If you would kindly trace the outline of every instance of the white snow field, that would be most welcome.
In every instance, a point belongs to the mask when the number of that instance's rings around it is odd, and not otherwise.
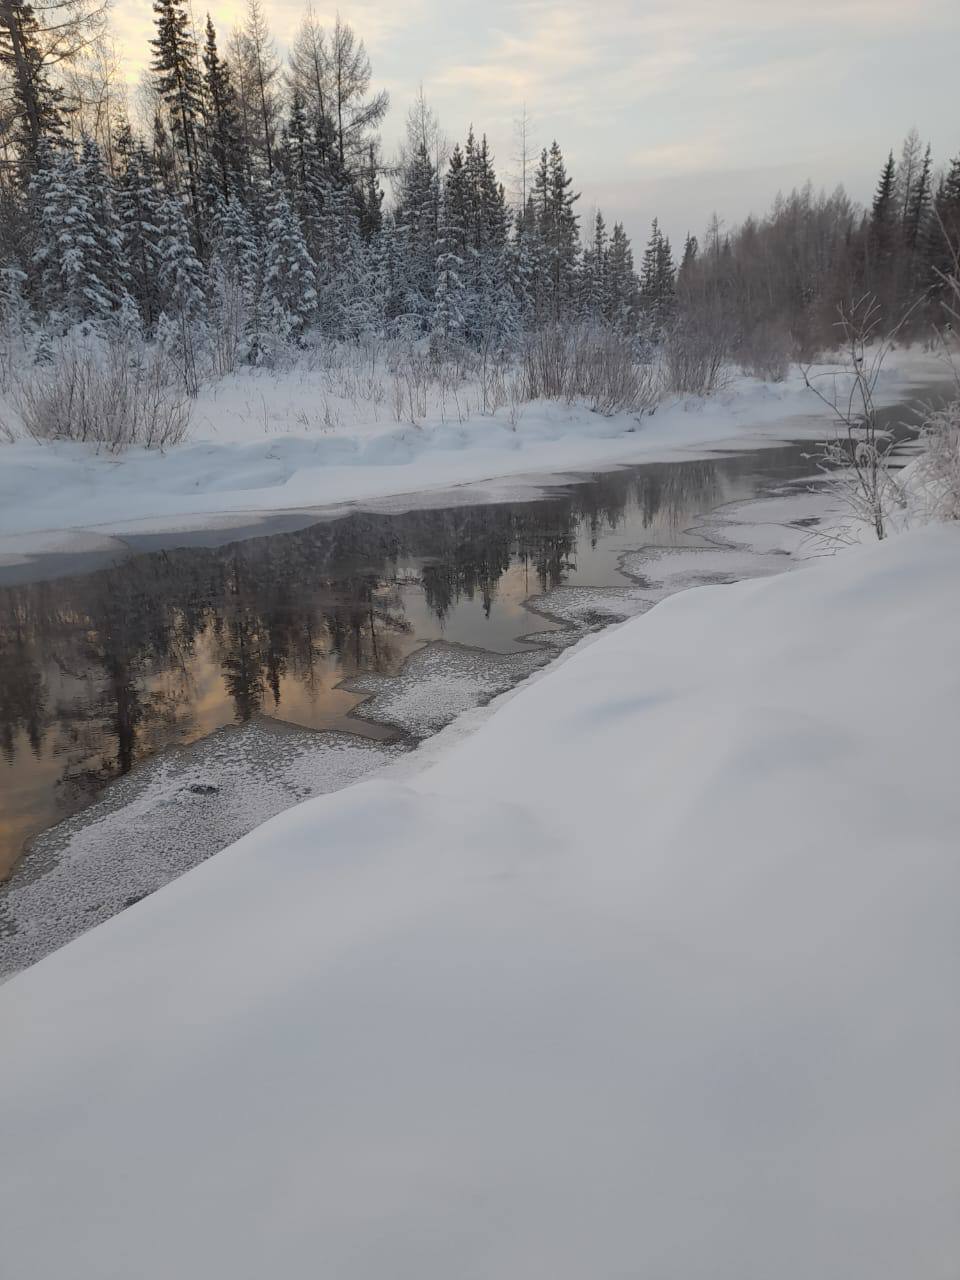
[[[516,422],[505,409],[490,417],[474,413],[462,422],[435,404],[417,425],[396,421],[388,404],[336,397],[323,373],[296,372],[275,376],[255,371],[233,375],[203,389],[195,406],[189,440],[165,453],[137,448],[116,456],[76,442],[35,442],[24,436],[0,447],[0,566],[24,563],[37,555],[84,549],[110,550],[124,534],[234,526],[277,512],[300,512],[332,504],[369,501],[470,483],[483,486],[472,500],[503,491],[503,477],[548,475],[572,469],[660,459],[715,446],[754,447],[765,438],[823,438],[830,417],[796,370],[780,385],[740,376],[712,397],[666,400],[652,415],[603,417],[580,405],[540,402],[523,406]],[[949,372],[937,354],[907,349],[891,353],[880,378],[880,401],[894,404],[912,385],[945,379]],[[834,385],[827,365],[816,372],[824,392]]]
[[[932,527],[767,578],[688,590],[577,648],[499,702],[470,737],[440,734],[422,754],[435,762],[412,774],[412,756],[385,774],[298,806],[0,987],[1,1272],[17,1280],[262,1280],[266,1276],[358,1280],[746,1280],[948,1280],[960,1263],[960,857],[956,735],[960,706],[960,528]]]

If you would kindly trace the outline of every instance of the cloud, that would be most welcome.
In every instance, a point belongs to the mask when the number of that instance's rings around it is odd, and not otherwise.
[[[385,149],[392,154],[403,133],[405,114],[421,83],[447,134],[460,138],[469,124],[487,132],[504,178],[509,180],[515,118],[525,103],[532,116],[537,146],[559,139],[583,201],[609,201],[608,218],[627,218],[629,231],[640,235],[660,204],[676,225],[700,227],[715,206],[732,222],[768,203],[778,187],[811,177],[830,186],[846,176],[861,199],[887,151],[915,123],[942,161],[959,142],[952,132],[956,45],[960,35],[960,3],[948,0],[725,0],[484,0],[358,0],[339,9],[366,42],[377,87],[388,87],[394,104],[384,130]],[[113,19],[125,49],[132,80],[147,63],[153,16],[148,0],[116,0]],[[281,50],[293,36],[305,10],[305,0],[262,0]],[[244,12],[243,0],[209,0],[214,20],[225,35]],[[336,0],[314,0],[316,15],[327,24],[336,19]],[[194,0],[201,21],[207,5]]]

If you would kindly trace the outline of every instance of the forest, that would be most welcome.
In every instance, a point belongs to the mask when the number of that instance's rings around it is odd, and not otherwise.
[[[243,24],[223,34],[208,14],[198,31],[183,0],[157,0],[148,74],[134,92],[122,80],[105,10],[94,0],[0,0],[0,393],[14,389],[21,414],[33,434],[87,439],[105,398],[90,391],[90,342],[116,366],[109,390],[129,439],[162,444],[183,436],[187,411],[168,392],[172,380],[187,398],[204,382],[252,365],[275,369],[342,344],[395,343],[433,363],[521,359],[527,399],[556,392],[558,349],[587,345],[609,374],[612,349],[621,382],[605,396],[611,408],[628,406],[642,394],[642,381],[623,367],[658,353],[665,386],[676,391],[707,392],[730,361],[761,377],[782,378],[788,363],[838,346],[837,313],[869,294],[883,331],[921,339],[944,322],[943,293],[960,241],[960,158],[935,158],[915,130],[883,161],[871,206],[862,209],[840,188],[828,194],[809,185],[776,198],[768,212],[727,231],[719,216],[676,248],[654,220],[647,245],[636,254],[621,222],[583,213],[559,141],[535,150],[525,109],[517,125],[518,160],[500,173],[480,124],[452,146],[420,91],[398,156],[384,155],[379,132],[389,108],[359,33],[340,18],[326,30],[308,9],[286,57],[281,59],[261,0],[250,0]],[[52,364],[68,370],[55,387],[24,372]]]

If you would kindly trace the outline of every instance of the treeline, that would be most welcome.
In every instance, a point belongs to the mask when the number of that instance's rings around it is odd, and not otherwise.
[[[787,341],[794,352],[805,357],[832,344],[840,307],[847,309],[866,293],[877,299],[882,324],[888,330],[896,326],[912,337],[944,322],[945,278],[955,271],[960,244],[960,155],[941,173],[935,173],[931,151],[914,130],[905,138],[899,163],[891,152],[882,169],[870,210],[860,210],[840,187],[829,195],[807,186],[777,199],[770,213],[760,220],[752,218],[727,235],[714,217],[701,250],[688,241],[677,283],[682,306],[689,311],[720,311],[736,344],[761,352],[765,344]]]
[[[529,163],[524,134],[517,196],[509,202],[485,137],[472,132],[450,150],[422,97],[411,113],[400,160],[386,165],[378,137],[389,99],[376,90],[364,44],[345,21],[325,31],[308,12],[284,64],[279,58],[259,0],[249,0],[248,16],[223,47],[210,17],[198,35],[181,0],[154,0],[155,32],[138,128],[105,73],[98,92],[75,69],[102,37],[95,0],[50,0],[41,16],[24,0],[0,0],[0,65],[4,91],[0,116],[0,315],[5,329],[56,337],[77,328],[137,331],[174,351],[189,387],[197,386],[200,364],[215,373],[276,360],[312,337],[346,341],[373,334],[457,347],[509,350],[531,331],[573,322],[599,323],[653,345],[669,334],[708,334],[711,351],[742,360],[773,345],[783,357],[831,345],[838,307],[869,291],[877,296],[890,323],[910,308],[914,332],[937,321],[937,293],[960,239],[960,157],[941,175],[915,132],[885,165],[871,210],[861,212],[842,191],[819,196],[809,187],[777,201],[769,215],[726,234],[715,217],[701,245],[689,234],[678,264],[656,221],[638,269],[621,223],[609,230],[601,212],[582,227],[573,185],[557,142]]]

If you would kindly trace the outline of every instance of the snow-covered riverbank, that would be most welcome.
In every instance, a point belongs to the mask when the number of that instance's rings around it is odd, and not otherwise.
[[[75,443],[37,443],[25,437],[0,447],[0,565],[64,549],[109,550],[123,534],[241,524],[278,511],[290,512],[484,482],[489,492],[501,492],[500,477],[550,475],[566,470],[656,460],[715,446],[756,447],[758,439],[824,435],[830,418],[795,369],[784,383],[771,384],[740,376],[711,398],[664,402],[652,416],[604,418],[581,407],[547,402],[522,406],[515,421],[505,409],[490,417],[474,414],[459,422],[451,404],[413,424],[397,421],[388,407],[332,397],[321,374],[300,373],[277,378],[255,373],[233,376],[203,389],[195,408],[190,440],[164,454],[134,448],[118,457]],[[946,377],[941,358],[915,349],[891,353],[880,383],[881,399],[894,404],[912,386]]]
[[[780,577],[687,591],[575,651],[503,701],[465,741],[432,740],[432,767],[378,778],[299,806],[0,988],[0,1019],[9,1032],[0,1064],[0,1215],[5,1263],[18,1280],[329,1275],[341,1278],[678,1275],[690,1280],[769,1275],[788,1280],[947,1276],[960,1252],[960,1022],[956,1007],[959,807],[953,747],[960,704],[960,529],[940,526],[819,561]]]

